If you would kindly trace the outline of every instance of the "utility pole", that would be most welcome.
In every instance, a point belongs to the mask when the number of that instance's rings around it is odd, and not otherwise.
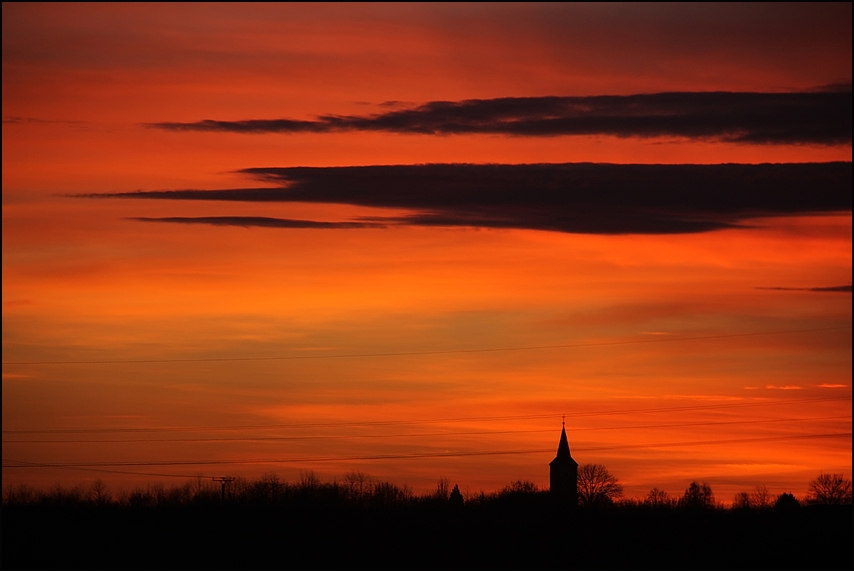
[[[221,484],[222,503],[224,504],[225,500],[225,496],[226,488],[227,484],[235,480],[234,478],[228,477],[212,477],[212,480],[220,482]]]

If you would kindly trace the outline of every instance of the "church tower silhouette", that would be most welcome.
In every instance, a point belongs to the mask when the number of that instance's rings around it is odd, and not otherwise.
[[[565,423],[563,421],[561,435],[556,457],[550,464],[550,492],[555,498],[565,502],[572,506],[576,506],[578,501],[577,488],[577,482],[578,464],[571,456],[565,429]]]

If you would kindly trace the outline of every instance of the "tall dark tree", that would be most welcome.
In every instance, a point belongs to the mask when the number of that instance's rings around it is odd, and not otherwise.
[[[680,506],[688,508],[711,508],[715,507],[715,499],[711,487],[705,482],[700,483],[693,481],[688,487],[679,502]]]
[[[450,480],[444,477],[439,479],[436,490],[433,495],[438,499],[448,501],[451,493]]]
[[[459,489],[459,486],[455,484],[450,494],[449,499],[449,506],[453,509],[461,509],[464,505],[464,499]]]

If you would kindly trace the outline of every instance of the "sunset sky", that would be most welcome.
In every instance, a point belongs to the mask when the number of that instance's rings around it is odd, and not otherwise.
[[[2,107],[3,485],[69,486],[101,478],[114,490],[157,482],[175,486],[196,475],[257,477],[272,472],[291,482],[310,470],[329,482],[355,470],[427,493],[442,476],[465,492],[495,491],[520,478],[546,489],[564,414],[573,457],[580,463],[603,463],[624,484],[627,497],[643,497],[653,486],[679,496],[692,480],[708,482],[722,503],[758,485],[801,496],[820,471],[851,475],[852,293],[852,51],[851,4],[274,4],[3,4]]]

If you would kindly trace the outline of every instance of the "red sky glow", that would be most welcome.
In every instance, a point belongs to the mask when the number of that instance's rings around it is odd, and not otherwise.
[[[326,481],[356,470],[427,493],[442,476],[472,495],[526,479],[545,489],[564,414],[573,457],[580,463],[603,463],[624,484],[626,497],[642,498],[653,486],[679,496],[692,480],[707,481],[723,504],[758,485],[802,497],[819,472],[851,473],[852,298],[851,131],[851,4],[441,4],[3,4],[3,484],[70,485],[101,478],[113,489],[226,475],[256,478],[272,471],[291,481],[310,469]],[[764,181],[791,177],[745,170],[731,188],[704,190],[701,178],[680,178],[679,165],[708,165],[726,181],[727,165],[812,164],[814,170],[778,193]],[[534,175],[523,166],[569,163],[612,165],[593,172],[586,198],[569,198],[588,179],[557,167]],[[505,189],[488,177],[488,165],[517,165],[506,172],[532,182]],[[666,189],[640,181],[630,165],[655,166]],[[409,178],[383,179],[394,165],[416,165]],[[152,191],[230,191],[234,194],[156,195]],[[252,131],[245,121],[276,121],[275,130]],[[565,116],[549,107],[558,98],[572,98]],[[273,199],[250,198],[257,188],[275,193]],[[556,190],[548,184],[562,176],[576,177]],[[376,171],[334,170],[374,166]]]

